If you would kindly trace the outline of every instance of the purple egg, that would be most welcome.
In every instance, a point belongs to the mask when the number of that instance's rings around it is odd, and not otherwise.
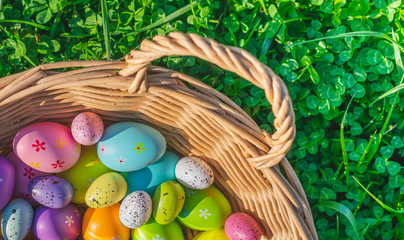
[[[14,167],[10,161],[6,158],[2,156],[0,156],[0,188],[1,192],[0,197],[0,211],[5,207],[10,200],[11,197],[14,190],[15,182],[15,171]]]
[[[77,239],[80,233],[81,229],[81,217],[78,209],[70,204],[63,208],[55,209],[49,208],[44,206],[40,206],[36,211],[33,226],[33,231],[36,238],[40,240],[55,239],[67,239],[72,240]]]
[[[90,112],[82,112],[76,116],[73,120],[71,127],[72,134],[75,140],[79,143],[87,146],[92,145],[96,143],[100,140],[102,136],[104,131],[104,127],[103,123],[101,119],[97,114]]]
[[[28,187],[29,192],[33,199],[34,199],[44,206],[51,208],[62,208],[68,205],[71,201],[73,197],[73,190],[71,184],[66,180],[62,178],[55,176],[40,176],[31,180]]]

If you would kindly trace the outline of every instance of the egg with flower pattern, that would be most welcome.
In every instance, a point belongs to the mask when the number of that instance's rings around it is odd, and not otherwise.
[[[195,230],[204,231],[215,230],[224,227],[226,219],[230,216],[231,212],[231,208],[230,204],[223,194],[214,186],[211,186],[207,188],[202,190],[197,190],[186,188],[184,187],[186,197],[185,200],[184,206],[177,219],[185,226]]]
[[[57,209],[41,206],[36,210],[35,215],[33,226],[33,230],[35,235],[37,239],[41,240],[58,239],[67,239],[72,240],[77,239],[80,233],[81,227],[81,216],[79,211],[76,207],[70,204],[62,208]]]
[[[42,122],[29,125],[20,130],[15,136],[13,142],[13,148],[16,155],[27,165],[41,172],[54,173],[65,171],[73,166],[77,161],[80,155],[81,147],[74,139],[69,128],[58,123],[50,122]]]
[[[153,128],[144,124],[133,122],[119,122],[121,123],[116,123],[106,128],[103,136],[97,144],[97,149],[99,157],[104,165],[116,171],[125,172],[136,171],[156,162],[164,153],[166,149],[166,141],[163,135]]]

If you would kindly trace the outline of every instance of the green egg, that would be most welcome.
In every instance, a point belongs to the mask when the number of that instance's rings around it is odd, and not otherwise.
[[[218,229],[223,228],[226,220],[231,214],[231,208],[230,204],[223,194],[214,186],[211,186],[207,188],[202,190],[196,190],[185,188],[186,196],[186,200],[183,208],[178,217],[178,220],[185,226],[195,230],[204,231],[214,230]]]
[[[154,194],[153,199],[153,216],[157,223],[164,225],[169,223],[173,221],[178,215],[182,209],[185,199],[185,194],[183,189],[179,183],[173,181],[169,181],[161,184],[157,189]]]
[[[184,240],[184,237],[181,229],[177,221],[173,221],[168,224],[164,225],[161,225],[152,219],[147,223],[139,228],[132,230],[132,239],[135,240],[140,240],[161,239],[165,239],[169,240],[171,239],[180,240]]]
[[[218,230],[213,230],[199,233],[193,240],[229,240],[229,239],[226,234],[224,229],[216,229]]]

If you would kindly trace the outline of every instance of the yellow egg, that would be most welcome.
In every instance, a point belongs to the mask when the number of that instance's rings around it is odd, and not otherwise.
[[[89,187],[96,178],[103,174],[112,171],[102,163],[98,157],[96,145],[91,146],[82,146],[81,151],[80,157],[76,164],[68,170],[57,174],[57,176],[61,177],[69,181],[72,185],[74,192],[74,196],[71,202],[78,204],[85,204],[85,195]]]
[[[127,189],[127,184],[123,176],[117,173],[113,172],[109,172],[102,175],[93,182],[87,191],[85,197],[85,201],[88,206],[92,208],[103,208],[111,206],[117,203],[122,200],[126,193]]]
[[[229,240],[229,238],[227,237],[225,232],[224,229],[216,229],[218,230],[213,230],[199,233],[193,240]]]

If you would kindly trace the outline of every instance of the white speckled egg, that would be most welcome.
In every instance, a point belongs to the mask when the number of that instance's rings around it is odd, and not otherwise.
[[[122,223],[127,227],[133,229],[138,228],[148,222],[151,215],[152,209],[152,201],[150,196],[146,192],[142,191],[135,191],[127,196],[123,201],[120,207],[119,212],[119,216]]]
[[[102,136],[104,131],[104,127],[103,123],[101,119],[97,114],[90,112],[82,112],[75,117],[72,123],[71,128],[72,134],[75,140],[79,143],[86,146],[95,144],[100,140]]]
[[[214,180],[214,174],[211,168],[206,162],[199,158],[194,156],[188,156],[181,159],[177,164],[175,170],[175,174],[178,181],[182,184],[189,188],[196,189],[204,189],[208,187],[213,184]]]
[[[3,237],[8,240],[20,240],[24,239],[29,232],[33,221],[34,213],[32,206],[26,201],[21,198],[19,198],[10,202],[6,207],[3,212],[1,216],[1,229]]]

